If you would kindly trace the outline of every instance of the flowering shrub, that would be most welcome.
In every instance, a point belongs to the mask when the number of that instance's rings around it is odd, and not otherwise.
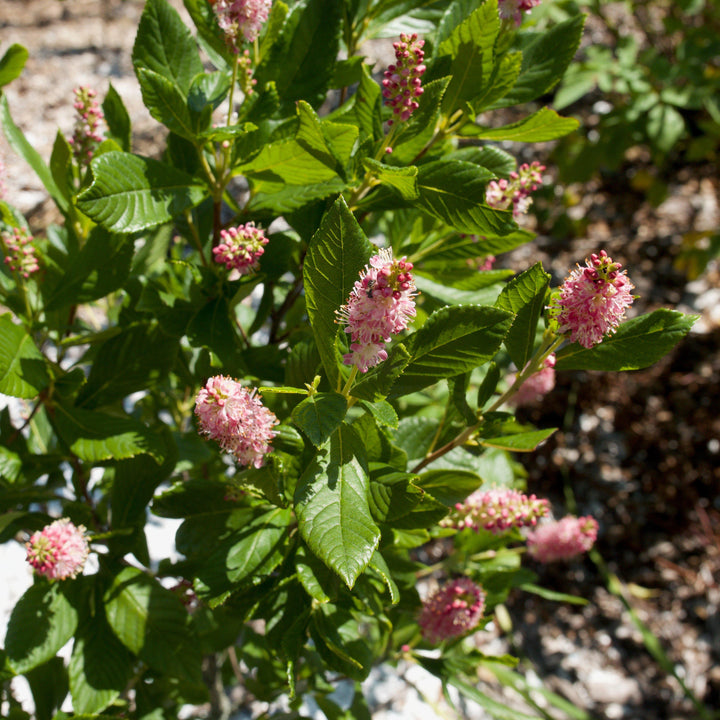
[[[542,526],[549,504],[526,491],[510,452],[531,452],[555,432],[516,421],[512,408],[551,389],[553,374],[578,369],[626,371],[654,364],[688,332],[693,320],[667,308],[625,320],[632,298],[628,276],[600,250],[556,291],[539,263],[514,276],[502,268],[503,254],[534,239],[519,223],[544,169],[538,161],[520,166],[500,142],[546,142],[572,131],[578,123],[546,107],[526,109],[558,83],[581,41],[582,17],[537,33],[521,24],[532,3],[471,2],[435,2],[420,13],[425,33],[401,35],[388,71],[365,64],[357,49],[387,25],[417,27],[418,15],[404,0],[375,3],[185,0],[193,31],[165,0],[148,0],[138,28],[132,59],[147,109],[167,130],[164,145],[149,158],[132,152],[130,118],[116,89],[77,91],[78,123],[71,143],[59,132],[48,164],[15,125],[6,99],[0,96],[0,122],[10,144],[38,174],[65,222],[32,233],[8,196],[0,204],[3,262],[0,277],[0,392],[16,400],[0,413],[1,540],[26,542],[35,581],[13,611],[0,660],[4,679],[28,673],[38,708],[49,718],[70,694],[61,717],[177,718],[185,706],[211,702],[214,717],[227,713],[232,682],[266,703],[286,695],[296,719],[302,698],[313,698],[330,718],[343,715],[330,693],[341,677],[356,684],[350,716],[368,717],[360,685],[375,663],[413,661],[477,700],[472,681],[485,656],[464,646],[466,636],[483,630],[507,595],[537,585],[526,550],[540,561],[588,549],[598,529],[593,519]],[[158,558],[145,533],[149,516],[178,520],[177,559]],[[27,53],[13,45],[0,63],[0,85],[20,74]],[[505,125],[496,110],[510,107],[520,119]],[[68,667],[55,655],[72,639]]]

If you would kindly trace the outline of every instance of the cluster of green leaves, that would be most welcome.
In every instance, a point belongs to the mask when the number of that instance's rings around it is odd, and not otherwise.
[[[714,1],[688,0],[654,4],[651,18],[648,9],[631,2],[623,3],[621,20],[613,19],[596,0],[559,3],[554,11],[562,16],[571,16],[581,8],[592,12],[605,24],[606,30],[614,39],[612,46],[591,46],[585,49],[585,57],[570,68],[555,94],[554,107],[566,108],[597,89],[609,106],[601,113],[593,141],[577,136],[567,139],[558,150],[559,165],[568,179],[586,179],[599,170],[613,170],[622,165],[627,149],[642,144],[651,150],[653,164],[661,170],[679,156],[688,162],[710,160],[716,156],[720,145],[720,68],[717,62],[720,51],[720,11]],[[659,187],[650,187],[650,195],[659,193]]]
[[[13,122],[6,98],[0,96],[0,122],[10,144],[34,169],[65,219],[39,239],[43,272],[24,281],[5,269],[0,276],[0,297],[10,312],[0,316],[0,392],[33,405],[25,424],[0,411],[0,542],[42,527],[59,513],[90,528],[98,572],[57,584],[38,578],[13,611],[1,657],[2,680],[25,673],[35,696],[38,720],[51,719],[69,691],[75,717],[175,718],[181,705],[207,699],[202,658],[230,649],[217,666],[221,682],[236,682],[237,659],[253,670],[241,681],[260,700],[311,693],[329,718],[369,715],[360,692],[345,715],[328,697],[338,676],[361,682],[376,662],[397,659],[404,644],[427,648],[418,631],[418,547],[451,535],[453,547],[437,576],[468,575],[485,586],[489,613],[514,587],[534,588],[534,573],[521,566],[520,535],[445,531],[437,522],[481,484],[515,485],[523,478],[507,451],[531,451],[553,432],[520,423],[497,401],[511,360],[520,369],[547,349],[552,327],[543,330],[550,278],[539,264],[520,274],[471,269],[467,260],[511,250],[534,236],[484,201],[487,182],[515,170],[515,159],[492,143],[505,140],[536,142],[558,138],[577,125],[544,106],[502,127],[479,123],[491,110],[530,103],[558,83],[579,45],[583,18],[572,18],[540,33],[519,31],[499,20],[496,0],[436,2],[419,11],[409,0],[277,1],[254,52],[255,91],[227,113],[228,98],[237,98],[235,64],[206,0],[184,0],[197,32],[194,36],[166,0],[147,0],[132,56],[145,105],[168,132],[161,159],[131,153],[131,120],[112,86],[102,104],[109,131],[88,169],[79,166],[60,132],[47,165]],[[391,347],[389,359],[357,380],[341,360],[349,341],[335,317],[374,248],[367,238],[379,235],[413,262],[421,296],[414,328]],[[194,396],[210,375],[240,377],[260,391],[281,422],[264,468],[238,469],[211,444],[199,438],[192,419]],[[421,27],[426,33],[427,69],[420,109],[391,136],[393,153],[388,156],[380,85],[356,51],[365,39],[397,27]],[[654,363],[687,332],[692,320],[663,309],[630,322],[596,349],[567,345],[558,355],[558,369],[630,370]],[[258,273],[233,280],[209,258],[223,226],[253,221],[267,227],[277,218]],[[445,642],[440,658],[418,657],[430,671],[484,703],[468,681],[485,657]],[[183,559],[152,564],[145,529],[148,513],[181,521],[175,541]],[[26,55],[14,45],[0,63],[0,81],[7,84],[21,71]],[[11,205],[0,202],[0,230],[26,223]],[[56,655],[74,637],[69,668]]]

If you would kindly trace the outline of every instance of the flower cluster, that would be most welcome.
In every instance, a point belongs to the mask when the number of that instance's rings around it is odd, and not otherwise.
[[[444,640],[463,635],[477,626],[481,619],[485,600],[485,594],[482,588],[466,577],[462,577],[446,584],[424,602],[418,622],[424,638],[431,643],[436,644]]]
[[[254,42],[259,35],[263,24],[267,21],[273,0],[210,0],[220,27],[225,33],[227,44],[234,53],[238,53],[243,42]]]
[[[237,277],[257,270],[260,257],[264,254],[264,245],[268,244],[268,239],[260,228],[256,228],[253,222],[220,231],[221,243],[213,249],[216,262],[225,264],[226,268],[236,272]]]
[[[552,390],[555,385],[555,370],[556,358],[553,352],[544,361],[544,367],[537,372],[531,375],[519,386],[514,395],[507,401],[512,405],[516,407],[535,404]],[[510,380],[514,381],[514,376],[510,376]]]
[[[105,117],[96,99],[96,91],[85,86],[81,86],[73,90],[76,98],[73,106],[76,111],[76,119],[73,135],[68,142],[72,145],[74,157],[81,166],[87,166],[92,158],[98,145],[103,141],[103,137],[99,134],[99,123]]]
[[[620,272],[621,264],[613,262],[604,250],[598,254],[592,254],[585,267],[578,266],[565,280],[560,289],[560,295],[549,308],[558,311],[557,318],[560,334],[570,334],[570,342],[577,342],[585,348],[590,348],[601,342],[605,336],[614,332],[624,318],[625,310],[632,304],[634,297],[631,292],[634,287],[624,271]]]
[[[598,523],[592,516],[575,517],[567,516],[559,521],[540,525],[528,534],[527,539],[528,550],[531,556],[540,562],[545,563],[570,559],[591,549],[597,539]]]
[[[33,244],[34,239],[25,229],[13,228],[12,233],[3,233],[3,243],[7,251],[4,261],[12,271],[18,272],[22,277],[27,278],[33,273],[39,270],[39,263],[36,254],[36,249]]]
[[[499,0],[499,13],[501,18],[506,19],[514,19],[516,26],[520,26],[523,12],[527,13],[533,8],[539,5],[542,0]]]
[[[422,95],[421,78],[425,71],[423,46],[425,40],[419,40],[415,33],[411,35],[401,34],[400,41],[393,44],[395,51],[396,63],[388,66],[382,82],[384,103],[392,108],[393,118],[388,121],[390,125],[399,120],[407,121],[411,115],[419,106],[417,99]]]
[[[369,264],[360,273],[360,280],[356,281],[346,304],[337,311],[339,321],[346,324],[345,332],[351,335],[350,353],[343,356],[345,364],[354,365],[362,372],[388,358],[384,345],[391,340],[391,336],[407,328],[410,318],[416,316],[415,301],[416,289],[411,273],[413,265],[404,258],[397,260],[393,258],[391,249],[381,249],[378,254],[370,258]]]
[[[493,488],[488,490],[479,489],[473,493],[462,503],[457,503],[452,513],[439,524],[457,529],[471,528],[477,531],[481,528],[499,535],[513,528],[532,527],[536,525],[538,519],[548,514],[548,500],[539,499],[534,495],[527,496],[514,489],[504,488]]]
[[[512,207],[514,218],[527,212],[532,203],[531,193],[536,190],[542,183],[542,172],[547,168],[535,161],[530,166],[526,163],[520,166],[517,171],[511,172],[508,179],[504,179],[490,181],[486,189],[486,202],[490,207],[501,210],[507,210]]]
[[[67,517],[55,521],[32,535],[29,541],[26,545],[27,553],[26,559],[38,574],[44,575],[51,580],[62,580],[76,577],[82,570],[89,553],[89,547],[84,526],[75,526]]]
[[[263,405],[255,390],[249,391],[238,382],[228,377],[219,375],[210,378],[196,396],[195,413],[199,422],[200,432],[217,441],[223,450],[233,454],[240,464],[260,468],[264,463],[264,456],[272,449],[268,443],[276,434],[272,427],[278,423],[276,416]]]

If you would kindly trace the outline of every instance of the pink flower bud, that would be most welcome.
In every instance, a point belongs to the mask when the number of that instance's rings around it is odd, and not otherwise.
[[[81,166],[88,166],[99,144],[103,141],[103,137],[99,134],[100,122],[105,118],[99,103],[94,99],[97,93],[92,89],[85,86],[79,86],[73,91],[77,99],[73,106],[76,111],[76,119],[73,135],[68,142],[72,145],[74,157]]]
[[[27,279],[32,274],[38,271],[40,266],[36,254],[36,249],[34,245],[34,238],[23,228],[13,228],[11,233],[2,233],[2,240],[7,252],[4,261],[12,271],[19,273],[22,277]]]
[[[213,249],[216,262],[225,264],[227,269],[235,271],[238,276],[248,274],[257,270],[260,258],[264,253],[264,247],[269,241],[261,229],[255,227],[253,222],[220,231],[222,243]]]
[[[631,291],[634,287],[627,276],[625,271],[619,272],[621,265],[613,260],[602,250],[599,255],[593,254],[585,267],[579,266],[568,275],[560,289],[560,294],[551,305],[550,309],[557,312],[560,334],[570,334],[570,342],[577,342],[585,348],[590,348],[602,341],[604,337],[615,332],[625,315],[625,310],[635,301]]]
[[[415,303],[416,288],[410,272],[413,266],[404,258],[397,260],[393,259],[392,250],[383,248],[372,258],[360,274],[360,280],[356,281],[346,304],[337,311],[338,321],[346,325],[345,332],[349,334],[351,339],[350,353],[344,355],[344,363],[355,366],[362,372],[388,358],[383,345],[390,341],[392,336],[406,329],[410,320],[416,314]]]
[[[220,27],[225,33],[227,43],[233,52],[238,53],[243,42],[254,42],[260,34],[263,24],[267,21],[273,0],[217,0],[212,5]]]
[[[255,390],[249,391],[238,382],[228,377],[219,375],[210,378],[202,389],[197,393],[195,412],[199,422],[200,432],[214,439],[225,452],[232,453],[240,464],[260,468],[264,463],[264,456],[271,451],[269,442],[276,434],[272,428],[278,423],[276,416],[263,405]]]
[[[488,490],[480,489],[471,494],[463,503],[456,504],[454,511],[440,522],[442,526],[458,529],[471,528],[477,531],[481,528],[499,535],[513,528],[532,527],[536,525],[538,519],[548,514],[548,500],[539,499],[534,495],[527,496],[512,488],[492,488]]]
[[[423,64],[424,56],[424,40],[419,40],[416,34],[409,35],[401,34],[401,41],[393,44],[395,52],[397,64],[389,65],[384,74],[383,87],[383,95],[386,104],[392,108],[393,118],[387,122],[391,125],[398,120],[406,121],[419,106],[417,102],[412,101],[410,97],[419,97],[422,93],[421,83],[420,79],[427,67]]]
[[[597,539],[598,523],[592,516],[579,517],[567,516],[560,521],[539,525],[535,530],[530,532],[527,537],[527,543],[529,554],[540,562],[545,563],[570,559],[590,550]]]
[[[516,26],[520,26],[523,12],[527,13],[533,8],[539,5],[542,0],[498,0],[500,18],[507,19],[514,19]]]
[[[26,546],[27,550],[27,560],[37,573],[43,575],[52,580],[62,580],[76,577],[82,570],[89,553],[89,547],[84,526],[75,526],[67,517],[55,521],[32,535]]]
[[[468,578],[464,577],[448,582],[425,601],[418,622],[423,636],[428,642],[436,644],[442,641],[463,635],[476,627],[482,618],[485,596],[483,589]]]
[[[527,212],[532,203],[530,193],[536,190],[542,182],[542,173],[546,168],[535,161],[531,165],[525,164],[521,165],[517,172],[510,173],[510,178],[490,181],[486,189],[486,202],[490,207],[501,210],[507,210],[512,207],[514,218]]]

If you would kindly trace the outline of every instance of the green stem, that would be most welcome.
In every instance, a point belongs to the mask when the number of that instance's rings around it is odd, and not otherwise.
[[[207,261],[204,255],[202,246],[197,229],[192,219],[191,211],[186,209],[185,214],[186,220],[190,229],[191,238],[199,254],[203,266],[208,267]]]
[[[357,366],[353,366],[349,377],[344,387],[340,393],[347,398],[349,395],[350,390],[358,372]]]
[[[530,361],[517,375],[515,381],[512,386],[505,391],[493,404],[486,412],[494,412],[507,402],[511,397],[515,395],[524,381],[529,377],[542,369],[545,359],[557,349],[561,345],[564,340],[563,336],[557,337],[551,335],[541,346]]]
[[[523,370],[518,374],[512,386],[501,395],[498,399],[485,413],[494,412],[515,394],[526,379],[543,367],[544,360],[563,342],[564,337],[557,337],[550,335]],[[468,441],[481,425],[482,418],[477,423],[467,428],[452,440],[442,447],[430,453],[411,470],[414,474],[452,450]]]

